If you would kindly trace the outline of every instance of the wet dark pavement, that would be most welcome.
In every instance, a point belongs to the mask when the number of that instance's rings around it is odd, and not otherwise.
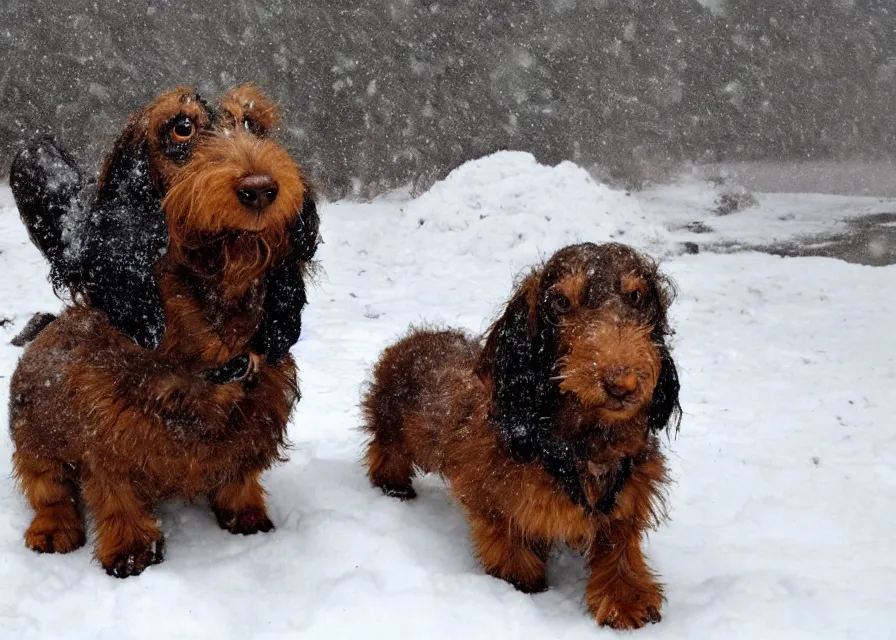
[[[847,229],[839,234],[807,237],[791,242],[770,245],[754,248],[775,255],[790,257],[800,257],[815,256],[836,258],[852,263],[874,266],[884,266],[896,264],[896,213],[880,213],[852,219],[846,222]]]
[[[709,178],[716,175],[722,175],[750,191],[760,193],[806,193],[861,196],[880,198],[896,198],[896,163],[888,161],[859,161],[759,162],[722,163],[697,167],[696,174]],[[803,237],[789,241],[760,247],[728,247],[729,250],[758,250],[777,255],[792,257],[818,256],[836,258],[852,263],[875,266],[896,265],[896,212],[872,214],[846,221],[843,230],[837,233]]]

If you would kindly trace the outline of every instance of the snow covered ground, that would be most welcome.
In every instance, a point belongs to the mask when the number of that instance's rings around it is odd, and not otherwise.
[[[482,331],[499,310],[517,272],[571,241],[620,239],[659,255],[682,292],[672,311],[685,414],[680,435],[667,446],[676,485],[671,489],[671,521],[650,537],[648,553],[668,588],[663,622],[635,633],[640,638],[896,638],[896,400],[895,267],[870,268],[824,258],[782,258],[754,252],[682,254],[681,243],[759,245],[840,228],[845,217],[896,210],[896,201],[853,197],[757,193],[759,206],[724,217],[713,216],[717,187],[693,180],[630,195],[597,184],[573,164],[542,168],[525,154],[503,153],[465,165],[417,200],[385,199],[369,204],[335,203],[323,207],[322,267],[296,353],[304,395],[291,426],[292,459],[266,476],[275,533],[244,538],[220,531],[203,505],[169,504],[163,511],[167,561],[123,582],[105,576],[86,548],[65,556],[33,554],[21,542],[32,513],[10,479],[10,444],[4,427],[0,447],[0,638],[414,638],[438,640],[452,638],[613,638],[618,632],[598,628],[583,606],[585,574],[580,558],[567,550],[554,553],[547,592],[529,597],[482,573],[471,555],[465,522],[436,477],[418,481],[419,500],[403,504],[370,488],[360,466],[359,389],[379,351],[411,324],[429,320]],[[1,404],[19,351],[7,343],[34,312],[58,309],[40,256],[28,242],[5,186],[0,193],[0,313],[12,321],[0,330]],[[701,220],[713,231],[697,234],[683,227]]]

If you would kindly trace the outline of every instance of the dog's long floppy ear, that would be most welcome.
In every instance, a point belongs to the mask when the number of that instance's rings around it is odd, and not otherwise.
[[[654,323],[654,329],[651,337],[659,349],[660,359],[660,372],[647,413],[648,428],[653,432],[665,429],[678,431],[682,414],[679,399],[680,384],[677,369],[667,341],[672,332],[667,319],[667,312],[677,295],[675,284],[671,279],[664,275],[654,265],[654,277],[650,280],[654,295],[660,301],[658,313]]]
[[[669,348],[664,343],[660,348],[661,366],[657,384],[654,390],[651,401],[647,411],[647,419],[649,428],[654,431],[674,428],[677,434],[681,420],[681,409],[679,401],[680,384],[677,369]]]
[[[551,427],[542,424],[542,414],[549,390],[550,366],[545,370],[546,353],[553,345],[543,344],[546,336],[539,326],[537,304],[539,273],[534,271],[523,282],[508,304],[502,316],[492,325],[477,364],[476,375],[491,388],[492,400],[489,417],[499,428],[502,440],[516,459],[530,461],[536,458],[540,450],[539,430]]]
[[[301,213],[298,226],[291,233],[292,250],[298,260],[305,263],[310,262],[314,257],[321,241],[320,230],[320,221],[316,201],[316,195],[313,188],[306,184]]]
[[[96,196],[80,235],[79,258],[83,278],[77,291],[93,306],[105,312],[113,325],[144,348],[155,348],[160,344],[165,325],[162,301],[154,276],[154,266],[168,245],[168,229],[161,205],[161,197],[153,178],[148,152],[145,125],[139,112],[131,120],[117,141],[105,162],[98,182]]]
[[[75,283],[78,270],[71,259],[70,252],[66,250],[71,238],[67,237],[67,231],[77,228],[83,213],[83,195],[86,185],[82,171],[69,153],[59,145],[52,136],[44,135],[35,139],[17,153],[11,166],[9,182],[19,213],[31,239],[50,264],[50,280],[57,293],[65,289],[71,289]]]
[[[251,346],[253,350],[266,356],[267,361],[273,364],[278,363],[298,340],[301,334],[301,313],[307,301],[305,282],[307,263],[313,259],[320,241],[319,230],[319,220],[314,193],[307,187],[298,221],[290,231],[291,250],[282,262],[271,269],[265,277],[266,293],[261,324],[252,339]]]
[[[556,386],[551,380],[556,352],[556,341],[552,325],[540,316],[538,307],[539,273],[534,272],[525,279],[499,319],[492,325],[477,364],[476,375],[491,389],[492,399],[489,418],[497,427],[502,441],[514,459],[524,462],[539,461],[545,470],[558,482],[572,502],[590,511],[590,506],[581,484],[575,462],[576,453],[571,444],[552,437],[554,404],[558,396]]]
[[[161,197],[149,162],[147,134],[148,115],[142,110],[132,115],[122,132],[116,140],[111,150],[104,159],[99,175],[95,201],[97,206],[109,206],[122,201],[137,198],[155,198],[160,207]]]

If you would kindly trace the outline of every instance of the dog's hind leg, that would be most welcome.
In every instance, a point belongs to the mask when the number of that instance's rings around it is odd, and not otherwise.
[[[364,459],[372,485],[381,489],[383,494],[405,500],[417,497],[412,485],[412,478],[415,472],[413,455],[408,449],[406,416],[399,400],[407,395],[402,393],[403,389],[395,389],[397,381],[394,375],[378,381],[362,401],[362,411],[364,418],[363,430],[371,435],[366,448]]]
[[[411,482],[415,473],[441,473],[443,458],[441,447],[442,434],[450,427],[452,408],[451,395],[472,367],[478,346],[459,332],[412,329],[406,337],[386,349],[373,369],[372,381],[361,402],[363,422],[362,430],[370,435],[365,454],[365,462],[371,483],[388,495],[405,500],[417,497]]]
[[[378,431],[374,425],[369,425],[368,429],[375,434],[368,444],[365,456],[365,461],[371,483],[376,487],[380,488],[385,495],[405,500],[416,498],[416,493],[412,485],[412,478],[414,474],[414,465],[413,460],[400,442],[390,442]]]
[[[250,535],[260,532],[268,532],[275,528],[267,514],[264,490],[259,481],[260,472],[256,472],[241,481],[227,484],[217,489],[209,495],[212,510],[215,515],[220,527],[234,534]]]
[[[26,545],[32,550],[43,553],[68,553],[84,545],[86,540],[84,522],[78,509],[76,488],[72,479],[65,475],[63,463],[37,458],[17,450],[13,456],[14,472],[25,495],[35,512],[34,518],[25,534]]]
[[[99,474],[85,474],[82,491],[85,503],[92,518],[97,538],[95,552],[96,557],[108,574],[120,578],[139,575],[147,567],[163,561],[163,539],[158,522],[151,512],[151,506],[139,498],[128,478],[109,478]]]

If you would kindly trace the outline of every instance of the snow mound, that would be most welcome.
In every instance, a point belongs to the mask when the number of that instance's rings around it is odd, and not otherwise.
[[[568,161],[555,166],[540,165],[530,153],[500,152],[463,164],[415,200],[399,202],[379,200],[365,205],[335,203],[322,209],[323,239],[357,253],[355,280],[344,283],[351,300],[369,299],[361,309],[367,318],[400,318],[406,323],[432,322],[467,326],[476,330],[484,330],[511,293],[515,277],[567,245],[582,242],[622,241],[659,258],[667,256],[674,245],[668,241],[669,233],[660,224],[661,210],[643,208],[637,196],[599,184],[583,169]],[[361,296],[361,287],[370,287],[371,277],[383,285],[376,297]],[[327,274],[334,263],[322,258]],[[456,306],[443,304],[448,294]],[[357,216],[358,206],[364,207],[365,215]]]
[[[585,170],[570,162],[549,166],[539,164],[531,154],[520,152],[499,152],[461,165],[411,204],[406,211],[408,223],[421,227],[428,225],[438,233],[428,234],[438,247],[450,242],[481,258],[496,261],[507,261],[529,256],[534,252],[550,253],[567,244],[584,241],[623,241],[641,248],[658,248],[663,237],[662,227],[651,220],[635,199],[626,193],[596,182]]]

